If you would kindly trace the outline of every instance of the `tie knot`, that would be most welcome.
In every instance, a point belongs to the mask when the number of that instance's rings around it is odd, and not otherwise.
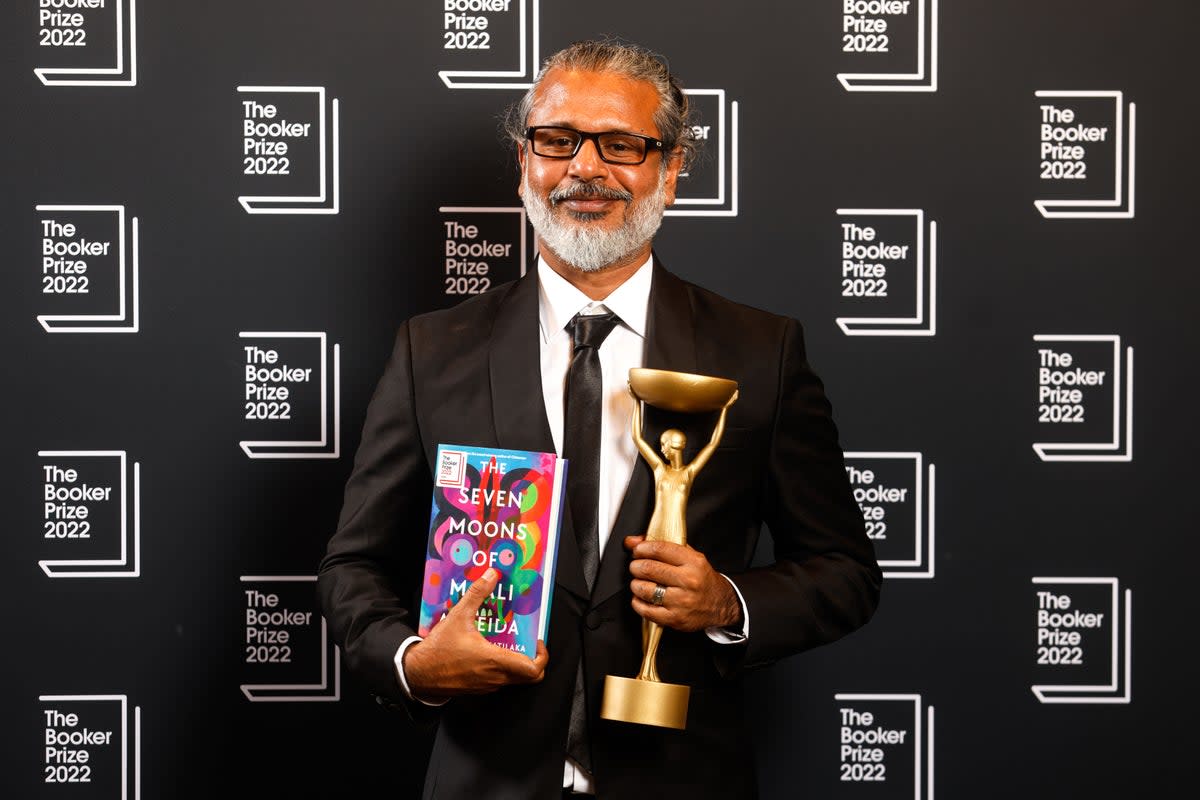
[[[589,315],[581,313],[574,316],[566,327],[572,338],[574,350],[577,350],[581,347],[591,347],[597,350],[620,321],[616,314],[612,312],[606,313]]]

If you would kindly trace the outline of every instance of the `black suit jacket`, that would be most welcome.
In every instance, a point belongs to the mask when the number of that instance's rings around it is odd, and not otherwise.
[[[696,479],[687,509],[689,542],[738,585],[750,617],[749,639],[738,645],[718,645],[702,633],[664,632],[657,663],[664,680],[692,687],[686,732],[601,721],[598,713],[605,674],[634,677],[641,662],[641,621],[631,608],[625,535],[643,533],[654,502],[650,468],[639,458],[589,597],[568,510],[564,522],[547,645],[551,657],[543,683],[453,699],[438,711],[438,731],[425,782],[426,798],[558,798],[572,691],[580,658],[586,678],[596,787],[602,799],[640,796],[747,797],[755,795],[753,760],[743,722],[740,673],[835,639],[866,623],[876,606],[881,576],[845,474],[841,448],[821,383],[807,365],[799,323],[726,300],[681,280],[656,265],[651,288],[645,366],[735,378],[741,386],[719,449]],[[319,593],[333,636],[343,649],[347,666],[378,695],[419,715],[432,713],[404,698],[392,662],[400,643],[414,633],[427,536],[434,456],[439,442],[542,451],[554,450],[541,392],[536,271],[523,278],[446,310],[414,317],[398,330],[394,351],[370,404],[339,523],[320,568]],[[716,415],[672,415],[647,408],[645,440],[652,442],[669,426],[688,434],[687,461],[709,440]],[[771,566],[749,568],[764,522],[772,534],[776,561]]]

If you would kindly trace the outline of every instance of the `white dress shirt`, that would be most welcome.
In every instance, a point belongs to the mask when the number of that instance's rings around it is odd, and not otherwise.
[[[567,373],[573,354],[572,338],[565,327],[577,313],[590,314],[614,312],[621,321],[605,339],[598,351],[602,375],[602,416],[600,422],[600,444],[598,510],[599,553],[603,554],[638,455],[629,430],[634,402],[627,389],[628,370],[642,366],[652,271],[649,259],[629,278],[602,301],[593,301],[539,259],[539,320],[542,386],[547,418],[557,454],[562,455],[564,430],[564,393]]]
[[[576,314],[615,313],[622,322],[614,328],[598,350],[602,374],[602,417],[600,421],[600,482],[598,502],[599,553],[604,552],[638,456],[630,431],[634,401],[627,390],[628,370],[643,365],[650,290],[652,279],[652,258],[648,258],[634,274],[601,301],[593,301],[538,258],[540,358],[542,386],[546,414],[556,453],[562,455],[564,419],[564,387],[574,348],[566,326]],[[749,634],[749,620],[744,601],[731,580],[744,613],[741,631],[710,627],[705,633],[720,644],[743,641]],[[592,777],[568,758],[564,766],[564,786],[579,792],[594,793]],[[404,692],[412,698],[402,667],[404,651],[420,637],[412,636],[401,644],[394,659],[399,680]]]

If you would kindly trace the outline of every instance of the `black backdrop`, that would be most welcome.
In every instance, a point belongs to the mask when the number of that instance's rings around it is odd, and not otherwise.
[[[699,2],[484,2],[488,50],[446,49],[485,41],[447,31],[445,0],[130,2],[54,10],[49,0],[10,0],[0,19],[0,87],[7,111],[2,201],[5,448],[2,696],[0,783],[9,797],[412,796],[420,787],[429,738],[373,703],[323,643],[309,582],[335,520],[364,410],[399,321],[485,284],[446,280],[447,221],[474,226],[494,245],[487,282],[500,283],[520,268],[513,159],[496,134],[497,113],[519,93],[535,41],[544,55],[574,39],[612,33],[658,49],[696,95],[709,150],[682,195],[698,200],[667,220],[656,247],[673,271],[735,299],[801,319],[853,464],[905,498],[884,502],[889,580],[875,621],[840,644],[791,659],[750,678],[746,713],[754,721],[765,797],[1151,797],[1187,787],[1195,559],[1187,453],[1195,443],[1192,308],[1199,285],[1191,246],[1197,115],[1191,50],[1200,12],[1184,0],[870,4],[847,20],[843,0],[791,4]],[[288,175],[246,175],[281,165],[245,160],[245,100],[310,129],[288,140]],[[906,254],[884,264],[888,290],[843,280],[843,224],[867,226]],[[246,346],[277,352],[276,366],[313,369],[308,380],[246,386]],[[881,748],[886,774],[854,765],[842,737],[881,727],[906,734]],[[1044,115],[1057,130],[1084,128],[1084,158],[1043,159]],[[248,596],[294,613],[247,644]],[[1083,375],[1080,397],[1038,395],[1042,366]],[[1044,610],[1102,614],[1078,628],[1036,624],[1040,590]],[[278,399],[288,385],[291,420],[245,420]],[[314,196],[322,160],[327,170],[324,199],[239,202],[239,196]],[[438,72],[514,70],[523,76],[443,77]],[[919,73],[919,78],[837,78],[840,73]],[[910,322],[838,324],[837,319],[882,317]],[[87,484],[84,500],[46,500]]]

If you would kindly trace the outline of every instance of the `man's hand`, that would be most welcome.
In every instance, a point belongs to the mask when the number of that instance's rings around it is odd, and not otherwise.
[[[535,683],[543,679],[549,656],[543,641],[538,640],[536,657],[532,660],[526,655],[499,647],[487,641],[478,631],[475,621],[476,612],[498,583],[500,575],[498,570],[490,567],[479,580],[474,581],[461,598],[423,641],[413,644],[405,651],[403,661],[404,676],[413,695],[432,701],[456,695],[489,693],[505,685]]]
[[[633,609],[642,617],[668,628],[688,632],[714,627],[735,627],[741,623],[741,607],[735,591],[728,581],[713,569],[703,554],[689,546],[660,541],[646,541],[644,536],[628,536],[624,541],[626,548],[631,550],[634,559],[630,565]],[[657,586],[665,587],[661,605],[653,605],[652,600]]]

